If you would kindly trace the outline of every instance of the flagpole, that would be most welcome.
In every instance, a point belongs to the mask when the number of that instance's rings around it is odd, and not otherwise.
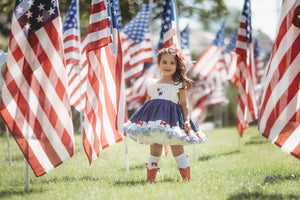
[[[127,138],[128,137],[124,135],[124,140],[125,150],[125,154],[126,168],[126,172],[129,173],[129,167],[128,152]]]
[[[175,16],[176,27],[177,31],[176,32],[178,45],[178,49],[182,50],[181,49],[181,41],[180,37],[179,33],[180,35],[179,26],[178,11],[177,4],[177,0],[173,0],[175,11],[174,10]]]
[[[30,186],[30,179],[29,168],[29,164],[27,160],[26,161],[26,188],[25,186],[26,192],[29,192]]]
[[[240,146],[241,141],[241,137],[239,133],[238,135],[238,150],[240,153],[241,146],[240,148],[241,144]]]
[[[197,163],[197,157],[196,150],[196,146],[197,145],[193,144],[194,158],[194,162]]]
[[[79,84],[80,100],[80,105],[81,109],[80,114],[80,126],[81,138],[83,138],[83,117],[82,113],[83,109],[82,98],[82,88],[81,77],[80,68],[79,70]],[[82,150],[84,150],[84,147],[82,142]],[[79,68],[81,67],[79,64]]]
[[[12,166],[11,156],[11,152],[10,143],[9,131],[7,127],[8,126],[5,126],[6,130],[8,143],[8,147],[9,161],[9,166]]]
[[[26,162],[26,184],[25,188],[26,192],[29,192],[30,188],[30,180],[29,165],[28,161],[29,157],[29,149],[28,144],[29,146],[28,141],[29,143],[29,137],[28,139],[26,135],[25,134],[26,146],[27,158],[25,162]]]
[[[110,16],[111,26],[110,25],[111,29],[113,44],[115,41],[115,37],[114,30],[112,29],[116,28],[114,26],[112,15],[113,10],[111,4],[111,0],[108,0],[109,6],[109,11],[110,15],[109,18]],[[115,50],[114,51],[115,53]]]
[[[114,29],[114,24],[113,20],[114,20],[112,16],[114,11],[114,9],[113,9],[111,4],[111,0],[108,0],[109,5],[110,17],[111,22],[111,26],[112,38],[114,44],[118,39],[115,34]],[[126,134],[123,134],[123,138],[125,147],[125,152],[126,172],[129,173],[129,168],[128,153],[127,138],[128,137],[124,135]],[[119,134],[121,134],[119,130],[120,129],[119,125],[120,125],[118,122],[118,130]],[[113,49],[113,52],[117,52],[117,49]],[[122,74],[124,74],[123,72],[123,68],[122,70]],[[125,86],[123,86],[124,88],[125,90]],[[124,115],[125,117],[125,113],[124,111]]]

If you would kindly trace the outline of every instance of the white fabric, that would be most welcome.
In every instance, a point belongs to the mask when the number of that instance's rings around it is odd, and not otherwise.
[[[177,163],[179,169],[184,169],[190,166],[186,155],[185,153],[182,154],[176,157],[174,157]]]
[[[150,154],[149,157],[148,164],[148,168],[149,170],[154,169],[160,168],[159,167],[159,163],[160,157],[157,157]]]
[[[178,92],[179,94],[179,89],[182,88],[182,84],[181,83],[177,85],[176,85],[165,83],[149,82],[147,86],[147,90],[148,94],[151,98],[152,99],[164,99],[169,100],[177,104],[179,101]]]

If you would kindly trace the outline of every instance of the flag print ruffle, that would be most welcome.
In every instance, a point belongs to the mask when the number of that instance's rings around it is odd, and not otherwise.
[[[184,119],[182,110],[181,106],[171,101],[162,99],[153,99],[148,102],[137,111],[124,126],[123,130],[129,135],[131,139],[143,144],[153,144],[155,143],[165,145],[182,145],[191,144],[202,143],[206,141],[206,136],[197,126],[192,120],[190,120],[191,128],[191,132],[186,132],[184,129]]]

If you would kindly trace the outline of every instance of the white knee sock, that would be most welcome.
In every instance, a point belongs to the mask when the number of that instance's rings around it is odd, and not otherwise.
[[[179,169],[184,169],[188,167],[189,167],[189,163],[187,157],[185,153],[182,154],[178,156],[174,157],[177,163]]]
[[[148,164],[148,169],[151,169],[149,170],[159,168],[159,163],[160,157],[152,156],[150,153]]]

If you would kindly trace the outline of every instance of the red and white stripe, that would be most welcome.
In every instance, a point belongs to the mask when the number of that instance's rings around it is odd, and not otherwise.
[[[64,33],[64,48],[66,63],[69,64],[78,64],[80,60],[80,52],[79,48],[80,44],[78,36],[79,32],[79,30],[77,29],[71,29],[65,32]]]
[[[118,123],[117,125],[118,116],[119,102],[121,87],[118,83],[120,79],[119,74],[123,75],[118,69],[122,66],[122,62],[116,62],[115,56],[111,54],[109,46],[106,46],[98,50],[91,51],[88,55],[90,66],[88,76],[86,108],[85,113],[86,115],[84,123],[84,131],[83,138],[84,148],[87,154],[90,163],[95,159],[99,157],[99,153],[101,150],[111,146],[116,143],[122,141],[122,135],[118,133]]]
[[[246,22],[247,19],[245,15],[241,15],[240,22],[237,39],[236,52],[238,54],[237,61],[237,72],[238,82],[236,83],[238,88],[238,95],[237,118],[237,127],[240,135],[242,136],[245,129],[247,129],[249,123],[256,119],[257,119],[257,107],[255,89],[255,74],[254,51],[254,46],[252,40],[250,44],[246,44],[248,40],[246,31],[247,27]]]
[[[78,111],[80,112],[84,112],[85,105],[86,99],[87,78],[88,72],[88,61],[86,55],[87,43],[88,45],[87,35],[86,35],[82,37],[82,48],[81,55],[80,66],[73,66],[69,74],[68,75],[68,92],[70,96],[70,102],[73,107]],[[80,69],[76,68],[80,67]]]
[[[150,40],[151,34],[149,33],[145,33],[145,40],[138,44],[135,43],[126,33],[122,32],[120,32],[120,33],[122,40],[123,57],[125,77],[125,82],[127,82],[133,79],[138,77],[142,74],[144,67],[144,63],[151,62],[153,59],[153,52],[151,38]]]
[[[26,38],[15,16],[13,14],[11,33],[7,63],[5,74],[5,84],[3,88],[1,107],[1,114],[4,120],[36,176],[40,176],[50,171],[70,158],[74,152],[74,139],[73,126],[69,98],[66,90],[67,86],[66,68],[64,58],[62,28],[60,17],[58,17]]]
[[[299,69],[300,58],[300,1],[290,0],[283,2],[277,35],[273,45],[271,58],[267,67],[264,82],[264,89],[259,120],[259,132],[270,141],[278,146],[286,152],[300,159],[300,91],[300,67]],[[293,25],[292,22],[294,15],[296,20],[298,19],[298,27],[296,26],[297,22]]]
[[[102,0],[92,0],[91,7],[90,17],[88,34],[88,38],[89,42],[87,48],[87,52],[94,49],[104,46],[112,42],[111,32],[109,19],[106,7],[106,1]]]
[[[102,47],[103,43],[98,43],[99,46],[87,52],[87,58],[89,62],[88,77],[87,83],[85,117],[84,121],[83,144],[84,148],[90,163],[95,159],[99,157],[99,152],[104,149],[109,147],[123,140],[122,135],[122,130],[125,119],[125,87],[123,66],[122,59],[122,51],[119,30],[112,27],[114,39],[115,37],[114,43]],[[97,37],[101,38],[102,34]],[[104,26],[99,28],[107,28]]]
[[[158,68],[156,64],[154,64],[146,70],[142,76],[135,80],[135,81],[132,85],[132,86],[126,89],[126,96],[127,108],[128,110],[137,109],[141,107],[144,103],[144,101],[147,95],[147,83],[153,79],[157,79],[157,75],[156,73],[158,70]]]
[[[256,78],[256,83],[260,83],[261,81],[262,76],[263,78],[264,72],[264,65],[263,56],[260,55],[256,60],[255,58]]]
[[[197,77],[197,79],[199,79],[208,78],[209,76],[215,68],[216,64],[219,62],[222,55],[222,48],[218,46],[212,45],[210,45],[201,56],[197,61],[193,67],[192,67],[190,72],[193,77]]]
[[[254,69],[253,43],[251,43],[247,51],[247,56],[246,58],[239,55],[237,59],[238,77],[238,81],[237,85],[238,89],[238,96],[237,119],[237,127],[240,135],[242,136],[244,130],[248,128],[248,124],[256,119],[257,119],[257,112],[258,112],[257,108],[255,86],[255,74],[253,73]]]

